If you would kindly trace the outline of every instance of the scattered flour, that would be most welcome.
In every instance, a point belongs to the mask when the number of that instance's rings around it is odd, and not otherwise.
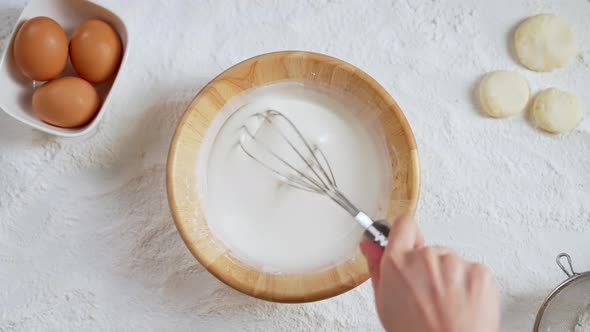
[[[372,291],[368,283],[335,299],[303,305],[282,305],[255,300],[226,287],[203,269],[186,250],[175,229],[166,204],[165,163],[170,138],[184,107],[204,84],[225,68],[251,56],[276,50],[301,49],[325,53],[344,59],[365,70],[389,90],[405,112],[416,136],[421,158],[422,186],[417,218],[429,242],[451,246],[471,259],[486,262],[492,269],[503,292],[503,331],[529,331],[542,298],[563,277],[552,261],[557,252],[568,251],[582,269],[590,269],[588,241],[590,234],[590,153],[590,121],[584,120],[574,132],[561,138],[539,133],[522,116],[499,122],[474,112],[473,86],[483,72],[500,69],[520,71],[532,83],[532,93],[548,86],[557,86],[580,95],[582,105],[590,105],[590,97],[585,90],[590,83],[590,7],[587,0],[553,1],[549,0],[445,1],[382,0],[236,1],[173,1],[155,0],[135,2],[97,0],[117,11],[128,24],[132,47],[127,65],[120,72],[122,79],[97,133],[85,140],[61,140],[32,130],[0,112],[0,331],[72,330],[333,331],[382,331],[373,309]],[[507,40],[518,21],[540,12],[553,12],[565,17],[576,31],[582,52],[569,66],[548,75],[527,72],[516,63]],[[0,48],[4,50],[11,28],[26,0],[0,1]]]

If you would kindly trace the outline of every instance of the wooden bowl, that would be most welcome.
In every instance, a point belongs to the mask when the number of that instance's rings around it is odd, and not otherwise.
[[[357,68],[341,60],[317,53],[288,51],[260,55],[242,62],[230,68],[211,81],[198,93],[185,112],[175,132],[168,155],[167,174],[167,189],[169,202],[176,225],[186,245],[199,262],[220,280],[239,291],[258,298],[271,301],[293,303],[321,300],[346,292],[367,280],[369,276],[365,259],[359,250],[354,258],[330,269],[315,273],[299,274],[277,274],[260,271],[234,257],[224,244],[212,234],[207,224],[197,192],[196,168],[198,155],[204,135],[214,118],[228,100],[246,90],[284,80],[304,80],[315,81],[347,92],[368,103],[367,112],[374,112],[382,126],[391,158],[393,186],[391,190],[391,203],[387,212],[387,220],[394,221],[398,216],[415,214],[419,191],[419,159],[413,134],[403,113],[392,97],[371,77]]]

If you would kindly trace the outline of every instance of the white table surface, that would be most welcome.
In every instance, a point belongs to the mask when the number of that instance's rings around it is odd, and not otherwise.
[[[175,231],[166,200],[164,177],[167,150],[175,125],[191,97],[220,71],[248,57],[275,50],[297,49],[321,52],[344,59],[371,74],[394,96],[406,113],[418,142],[422,166],[422,191],[417,217],[428,242],[452,247],[469,258],[487,263],[493,271],[503,295],[503,331],[530,331],[537,310],[547,292],[565,277],[553,262],[558,252],[569,251],[578,270],[590,270],[590,120],[585,120],[574,133],[559,138],[535,130],[522,115],[502,121],[482,116],[474,105],[473,87],[484,72],[497,69],[518,70],[529,79],[533,93],[552,85],[578,93],[588,118],[590,99],[590,3],[585,0],[487,0],[295,1],[126,1],[106,0],[98,2],[111,8],[127,22],[130,33],[129,61],[119,74],[121,81],[98,132],[86,140],[63,140],[32,130],[0,112],[0,331],[52,330],[57,331],[105,330],[282,331],[377,331],[381,329],[373,308],[372,290],[369,283],[338,297],[313,304],[283,305],[260,301],[238,293],[218,281],[193,259]],[[567,67],[552,73],[533,73],[518,65],[510,53],[508,37],[519,20],[542,11],[563,15],[578,33],[581,54]],[[0,4],[0,51],[6,47],[10,31],[26,1],[2,0]]]

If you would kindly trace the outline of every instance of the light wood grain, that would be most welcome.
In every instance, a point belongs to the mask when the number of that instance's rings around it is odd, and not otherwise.
[[[169,150],[167,170],[167,187],[169,203],[177,228],[190,251],[212,274],[228,285],[244,293],[266,300],[291,303],[315,301],[338,295],[355,287],[368,279],[368,272],[365,260],[360,253],[352,259],[326,271],[306,274],[274,274],[259,271],[233,257],[227,247],[210,232],[196,190],[196,171],[197,159],[202,140],[212,120],[229,99],[249,89],[282,80],[311,80],[343,90],[368,103],[367,112],[373,112],[384,130],[394,172],[390,207],[387,213],[387,220],[392,221],[403,215],[414,215],[419,195],[419,161],[414,137],[405,116],[391,96],[372,78],[357,68],[340,60],[325,55],[307,52],[286,51],[261,55],[237,64],[218,76],[200,91],[188,107],[177,128]]]

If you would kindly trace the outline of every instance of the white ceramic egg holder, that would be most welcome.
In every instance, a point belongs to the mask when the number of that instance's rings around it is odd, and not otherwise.
[[[118,75],[104,83],[95,86],[102,102],[102,106],[94,119],[83,127],[75,128],[62,128],[50,125],[40,120],[32,111],[32,95],[34,88],[39,86],[42,82],[33,82],[21,73],[15,62],[12,45],[14,40],[14,36],[19,27],[28,19],[39,16],[47,16],[58,22],[64,29],[69,38],[74,29],[81,23],[90,19],[100,19],[108,23],[119,33],[123,46],[123,54],[119,71],[127,60],[128,31],[121,18],[108,9],[88,1],[74,0],[32,0],[22,12],[10,37],[10,42],[4,51],[0,65],[0,109],[16,119],[32,127],[44,132],[58,136],[67,137],[74,137],[86,135],[94,131],[104,114],[105,107],[109,102],[111,89],[116,86]],[[76,75],[68,60],[68,66],[62,75]]]

